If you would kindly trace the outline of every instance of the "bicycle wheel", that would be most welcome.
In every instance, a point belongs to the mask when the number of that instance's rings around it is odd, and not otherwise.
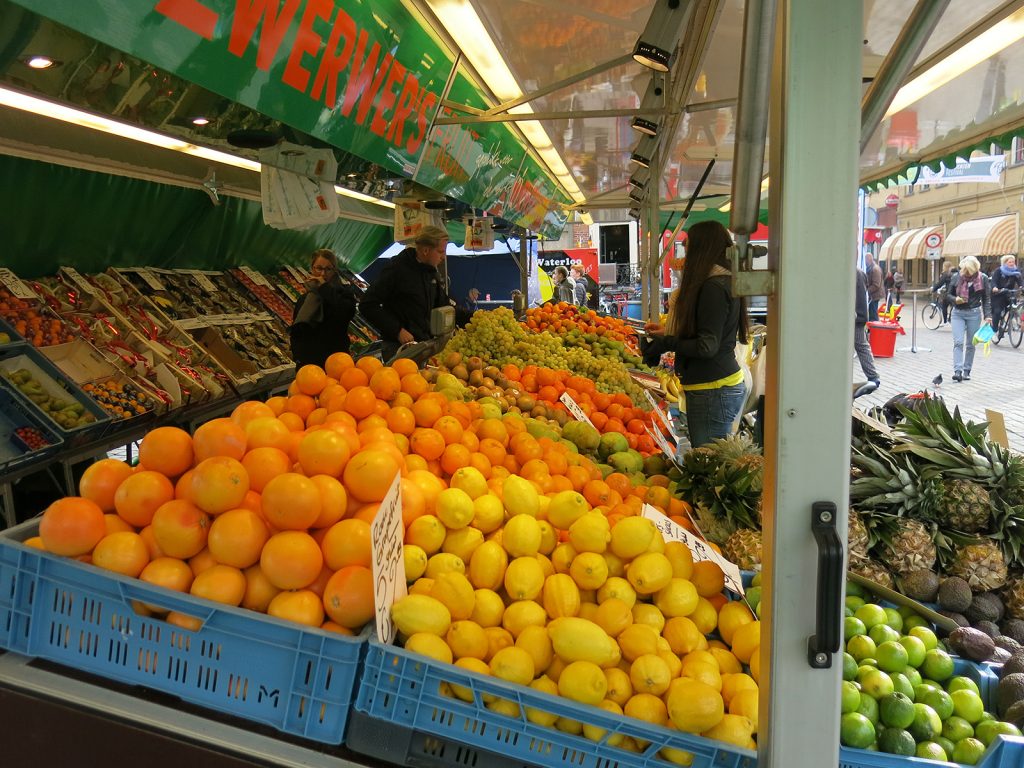
[[[1008,315],[1005,311],[1004,314],[1000,319],[998,326],[993,328],[995,332],[991,340],[997,347],[1003,336],[1008,333]]]
[[[1019,348],[1024,338],[1024,323],[1022,323],[1021,311],[1015,307],[1010,315],[1009,322],[1009,335],[1011,344],[1015,348]]]
[[[931,330],[935,330],[942,324],[942,310],[936,303],[932,302],[922,308],[922,321],[925,327]]]

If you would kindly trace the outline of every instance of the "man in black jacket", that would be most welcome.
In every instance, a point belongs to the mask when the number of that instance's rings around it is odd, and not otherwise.
[[[874,362],[874,358],[865,331],[865,327],[868,320],[868,309],[869,305],[866,273],[858,268],[856,272],[855,318],[854,331],[854,347],[864,375],[870,381],[879,383],[879,378]]]
[[[460,326],[469,320],[471,313],[458,307],[449,296],[438,267],[445,258],[448,236],[444,230],[437,227],[426,227],[413,244],[391,259],[365,294],[360,304],[361,313],[381,334],[384,345],[384,357],[389,360],[402,344],[431,339],[430,318],[433,308],[451,306],[456,309],[456,321]]]

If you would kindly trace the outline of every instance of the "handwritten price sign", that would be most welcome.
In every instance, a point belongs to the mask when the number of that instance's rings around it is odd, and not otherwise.
[[[644,393],[646,398],[654,413],[674,442],[678,442],[676,433],[671,424],[665,411],[661,408],[659,403],[653,396],[649,390],[645,390]]]
[[[570,413],[577,421],[581,421],[593,426],[593,424],[586,414],[571,396],[563,392],[559,399],[566,407]]]
[[[740,569],[734,564],[723,557],[713,549],[702,539],[676,524],[649,504],[644,504],[642,511],[642,517],[651,520],[662,535],[665,541],[680,541],[689,549],[693,557],[694,562],[709,561],[716,563],[723,571],[725,588],[739,595],[745,595]]]
[[[17,298],[32,301],[37,301],[38,297],[28,286],[17,277],[13,271],[8,268],[0,268],[0,283],[5,287]]]
[[[383,643],[389,644],[394,641],[397,631],[391,619],[391,608],[394,602],[407,594],[403,552],[403,529],[400,483],[401,474],[397,474],[371,525],[372,561],[377,638]]]

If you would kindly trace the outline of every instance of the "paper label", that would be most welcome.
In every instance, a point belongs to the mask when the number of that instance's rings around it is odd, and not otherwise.
[[[142,279],[152,290],[162,292],[166,290],[165,287],[152,271],[147,268],[140,268],[135,270]]]
[[[61,271],[69,277],[81,291],[89,295],[95,295],[96,289],[75,269],[71,267],[62,267]]]
[[[381,503],[371,525],[372,563],[377,637],[382,643],[389,644],[394,641],[397,631],[391,618],[391,606],[407,594],[406,577],[404,567],[403,542],[404,530],[402,518],[400,472],[395,478],[387,494]]]
[[[694,562],[709,561],[716,563],[723,571],[725,588],[737,594],[744,595],[741,572],[739,568],[716,552],[707,542],[672,521],[651,505],[645,504],[642,510],[642,516],[652,521],[662,535],[665,541],[680,541],[689,549],[693,557]]]
[[[645,389],[644,394],[653,411],[670,436],[673,442],[678,442],[678,438],[668,417],[666,412],[661,408],[659,403],[653,396],[650,391]]]
[[[38,297],[13,271],[8,268],[0,268],[0,283],[4,286],[17,298],[32,301],[38,301]]]
[[[570,413],[577,421],[581,421],[593,426],[592,422],[576,401],[567,393],[563,392],[559,399],[566,407]]]
[[[666,437],[657,429],[652,429],[645,425],[645,430],[665,456],[675,464],[677,450],[668,441]]]
[[[245,276],[255,284],[263,286],[270,287],[269,283],[265,277],[247,266],[243,266],[239,268]]]
[[[300,283],[303,283],[307,278],[303,277],[302,273],[295,267],[290,265],[286,265],[285,268],[294,279]]]
[[[217,292],[217,288],[213,283],[206,275],[199,271],[191,271],[189,273],[194,279],[201,289],[208,293],[212,293]]]

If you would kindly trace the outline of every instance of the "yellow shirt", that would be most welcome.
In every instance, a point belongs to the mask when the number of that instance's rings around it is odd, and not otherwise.
[[[690,391],[709,390],[729,386],[734,386],[743,382],[744,378],[742,369],[735,373],[726,377],[710,382],[696,384],[684,385],[680,388],[684,391]]]

